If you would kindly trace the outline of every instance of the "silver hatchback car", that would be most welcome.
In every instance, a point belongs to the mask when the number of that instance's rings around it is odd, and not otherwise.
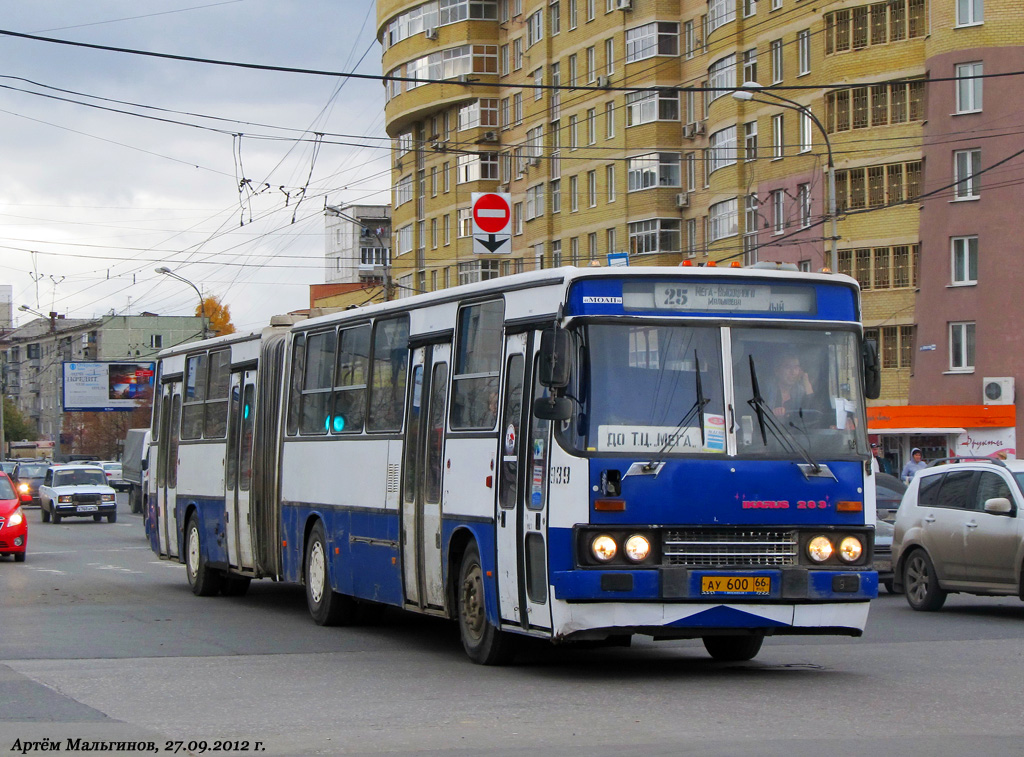
[[[896,590],[903,589],[908,602],[914,610],[933,611],[941,608],[949,592],[962,592],[983,595],[1022,596],[1022,571],[1024,567],[1024,496],[1024,461],[1002,461],[985,458],[950,458],[945,465],[934,465],[918,472],[903,497],[894,523],[893,554]]]

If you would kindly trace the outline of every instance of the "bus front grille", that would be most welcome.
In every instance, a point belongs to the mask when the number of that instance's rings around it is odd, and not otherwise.
[[[663,545],[663,564],[671,566],[714,567],[768,567],[797,565],[798,551],[797,532],[790,530],[753,529],[736,530],[730,529],[690,529],[686,530],[665,530]]]

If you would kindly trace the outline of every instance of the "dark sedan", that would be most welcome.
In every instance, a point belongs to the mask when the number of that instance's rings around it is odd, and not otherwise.
[[[18,462],[13,475],[17,491],[23,505],[31,504],[40,505],[39,488],[45,476],[49,466],[47,462],[32,461]]]

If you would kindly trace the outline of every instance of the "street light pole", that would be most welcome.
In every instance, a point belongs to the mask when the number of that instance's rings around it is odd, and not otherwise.
[[[207,339],[209,335],[205,304],[205,300],[197,286],[191,281],[175,273],[165,266],[162,266],[155,269],[157,273],[169,276],[185,283],[192,287],[196,292],[199,297],[201,309],[202,327],[202,339]]]
[[[756,82],[751,81],[744,84],[742,88],[731,92],[734,98],[743,101],[751,101],[766,104],[776,104],[781,107],[799,112],[807,116],[820,132],[824,140],[827,151],[828,193],[828,213],[830,221],[830,269],[834,274],[838,271],[836,190],[835,185],[835,168],[832,147],[826,128],[810,107],[766,89]],[[754,99],[754,91],[770,96],[779,102],[774,102]]]

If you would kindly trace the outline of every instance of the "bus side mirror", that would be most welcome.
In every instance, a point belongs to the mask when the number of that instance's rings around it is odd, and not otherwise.
[[[877,399],[881,392],[881,377],[876,340],[868,339],[863,342],[862,349],[862,357],[864,373],[864,394],[867,399]]]
[[[563,421],[567,420],[572,416],[573,406],[572,401],[564,397],[551,396],[539,398],[534,402],[533,409],[534,415],[537,419],[552,421]]]
[[[563,389],[569,384],[571,355],[571,343],[568,332],[564,329],[557,327],[553,327],[542,332],[539,354],[539,374],[538,378],[541,385],[551,389]]]

